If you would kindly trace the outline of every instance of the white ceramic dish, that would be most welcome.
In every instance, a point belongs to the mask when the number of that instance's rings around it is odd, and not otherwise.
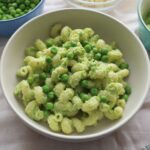
[[[66,0],[67,3],[77,8],[85,8],[92,9],[100,11],[109,11],[115,8],[122,0],[109,0],[104,2],[100,2],[96,1],[98,2],[83,0]]]
[[[101,137],[114,131],[126,123],[138,110],[141,106],[148,91],[150,80],[150,68],[148,56],[143,46],[137,36],[121,23],[115,19],[107,15],[93,11],[78,9],[65,9],[61,10],[58,10],[35,18],[24,25],[10,38],[3,52],[1,59],[1,71],[0,69],[2,88],[7,100],[11,107],[22,120],[29,126],[40,133],[46,136],[54,138],[59,140],[72,141],[81,141],[92,140]],[[108,121],[104,121],[98,124],[97,126],[89,128],[83,134],[77,135],[78,134],[70,135],[64,135],[59,133],[55,133],[51,131],[46,127],[30,119],[24,112],[24,110],[21,105],[16,99],[13,94],[14,87],[17,83],[16,73],[17,69],[21,66],[24,56],[24,49],[30,45],[34,42],[36,38],[45,39],[49,34],[50,26],[59,22],[70,26],[73,28],[78,28],[91,27],[98,33],[108,42],[112,41],[116,41],[123,53],[125,58],[129,64],[131,73],[129,78],[129,82],[132,87],[132,93],[126,106],[123,118],[114,122]]]

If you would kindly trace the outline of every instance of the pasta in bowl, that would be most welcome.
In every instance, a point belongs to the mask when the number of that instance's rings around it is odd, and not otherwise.
[[[16,114],[30,127],[34,130],[44,135],[58,140],[71,141],[82,141],[93,140],[104,136],[114,131],[126,123],[139,109],[143,102],[149,87],[150,80],[149,63],[148,57],[143,46],[137,37],[121,23],[108,15],[89,10],[75,9],[63,9],[44,14],[34,19],[22,26],[9,40],[5,47],[1,57],[0,70],[1,83],[4,94],[9,104]],[[60,37],[63,33],[63,41],[69,32],[61,32],[67,29],[71,30],[75,40],[78,40],[78,33],[86,34],[91,33],[87,36],[94,36],[93,40],[86,42],[79,41],[67,42],[61,42]],[[56,33],[56,36],[50,36],[50,30],[53,25],[60,23],[63,25],[56,26],[51,35]],[[102,82],[93,82],[93,80],[98,81],[105,77],[109,73],[109,80]],[[117,112],[117,116],[106,115],[106,111],[112,109],[111,114]],[[121,99],[119,103],[112,100],[118,95]],[[106,46],[107,50],[100,50],[98,45],[102,45]],[[46,86],[51,84],[52,73],[54,85]],[[132,94],[128,96],[131,93],[130,86],[132,87]],[[94,44],[95,39],[96,41],[100,44]],[[117,74],[122,71],[127,73]],[[98,75],[101,79],[95,79]],[[82,49],[76,51],[77,47]],[[68,103],[62,106],[61,103]],[[61,130],[66,131],[65,135]],[[68,52],[70,48],[72,53]],[[76,83],[73,79],[77,79]],[[86,39],[86,36],[81,37]],[[56,75],[59,71],[59,76]],[[69,39],[66,41],[73,41]],[[117,44],[111,42],[115,41]],[[66,69],[65,66],[69,64]],[[116,79],[120,77],[123,79]],[[70,122],[72,125],[70,129]],[[55,32],[57,29],[59,32]],[[75,74],[73,78],[71,76]],[[91,110],[93,113],[89,113]],[[111,98],[111,103],[109,102]],[[79,111],[74,111],[79,109]]]
[[[18,70],[17,75],[21,80],[17,85],[14,92],[15,96],[23,102],[26,114],[32,119],[39,122],[46,122],[51,130],[57,132],[62,132],[65,134],[70,134],[74,132],[82,133],[89,126],[94,126],[104,118],[111,120],[115,120],[121,118],[123,114],[123,110],[130,94],[131,94],[131,88],[125,80],[129,75],[129,66],[124,59],[121,51],[116,47],[115,43],[108,44],[96,34],[92,28],[76,29],[72,29],[68,26],[62,26],[61,24],[57,24],[52,27],[50,38],[44,42],[39,39],[33,44],[35,45],[26,49],[26,56],[24,60],[24,65]]]

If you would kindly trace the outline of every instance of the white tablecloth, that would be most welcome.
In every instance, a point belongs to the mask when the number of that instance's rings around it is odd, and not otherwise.
[[[57,141],[47,138],[35,132],[24,125],[24,124],[16,115],[11,109],[3,95],[1,88],[0,89],[0,150],[61,150],[118,150],[139,150],[146,145],[150,143],[150,126],[149,128],[150,120],[150,98],[149,100],[150,93],[147,97],[143,106],[139,112],[126,124],[121,128],[112,134],[102,139],[90,142],[80,143],[69,143]],[[137,26],[136,0],[123,0],[117,8],[111,12],[109,14],[114,16],[125,23],[130,29],[134,31]],[[69,7],[63,0],[46,0],[45,11],[50,11],[56,9],[56,8]],[[4,46],[5,46],[7,39],[0,37],[0,52],[2,52]]]

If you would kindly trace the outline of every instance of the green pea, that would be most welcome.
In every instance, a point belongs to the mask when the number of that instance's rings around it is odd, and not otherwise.
[[[10,8],[9,6],[9,11],[14,10],[15,10],[15,8],[11,6]]]
[[[36,4],[32,3],[31,2],[30,6],[32,9],[35,8]]]
[[[37,4],[41,1],[39,0],[34,0],[34,3]]]
[[[29,0],[25,0],[25,2],[24,2],[26,6],[29,6],[30,5],[30,1]]]
[[[98,93],[98,89],[96,88],[91,88],[91,90],[90,91],[93,96],[96,96]]]
[[[51,51],[53,54],[57,54],[58,49],[55,47],[51,47]]]
[[[150,24],[149,24],[147,26],[150,30]]]
[[[48,64],[52,62],[52,58],[49,56],[47,56],[46,59],[46,61]]]
[[[128,95],[130,95],[132,91],[130,86],[128,84],[125,88],[125,93]]]
[[[2,12],[4,11],[0,9],[0,13],[2,16],[4,12]]]
[[[61,81],[66,82],[68,81],[69,77],[69,75],[68,74],[65,74],[61,75],[60,79],[61,77]]]
[[[92,46],[89,44],[88,44],[84,47],[87,53],[88,53],[92,50]]]
[[[90,96],[88,94],[82,93],[81,92],[80,97],[82,101],[86,101],[90,99]]]
[[[119,65],[119,68],[122,69],[128,69],[129,67],[130,66],[126,63],[123,63]]]
[[[16,0],[16,1],[19,5],[21,2],[21,0]]]
[[[39,76],[41,80],[45,80],[47,77],[46,72],[45,74],[44,72],[39,75]]]
[[[83,47],[87,45],[88,44],[90,43],[87,41],[82,41],[81,43]]]
[[[109,50],[105,48],[106,49],[101,49],[101,54],[103,55],[107,55]]]
[[[148,12],[145,17],[144,19],[146,24],[147,24],[148,27],[150,23],[150,12]]]
[[[106,62],[108,62],[108,57],[109,59],[108,55],[104,55],[101,57],[101,61]]]
[[[99,53],[95,54],[95,58],[96,60],[100,60],[101,59],[101,55],[102,54]]]
[[[48,104],[47,102],[45,106],[46,110],[52,110],[54,108],[54,104],[50,102],[48,102]]]
[[[43,88],[43,91],[44,93],[48,93],[50,90],[48,85],[45,85],[41,88]]]
[[[21,11],[21,9],[17,8],[16,11],[16,13],[20,13]]]
[[[30,11],[26,9],[25,9],[24,12],[24,14],[26,14]]]
[[[88,80],[82,80],[81,82],[81,86],[85,88],[89,87],[88,86]]]
[[[34,81],[34,77],[33,76],[29,76],[27,79],[28,83],[31,85]]]
[[[7,20],[7,17],[5,16],[3,16],[2,20]]]
[[[52,92],[49,92],[47,96],[49,97],[47,98],[51,100],[55,98],[55,93],[51,91]]]
[[[71,43],[71,47],[76,47],[77,46],[76,42],[72,41]]]
[[[7,10],[6,6],[3,5],[1,8],[4,12],[5,11]]]
[[[16,13],[17,12],[13,9],[14,10],[10,10],[10,14],[14,16]]]
[[[147,18],[145,20],[146,24],[150,24],[150,19],[147,15]]]
[[[27,7],[23,4],[22,4],[18,7],[22,10],[23,10]]]
[[[17,3],[12,3],[11,6],[15,8],[18,6]]]
[[[124,94],[122,98],[127,102],[129,97],[129,95],[125,94]]]
[[[20,14],[18,15],[23,16],[24,14],[24,12],[20,12]]]
[[[70,51],[70,52],[67,53],[68,60],[69,59],[73,59],[74,57],[74,53]]]
[[[69,49],[71,47],[71,43],[69,42],[67,42],[63,44],[63,46],[64,48]]]
[[[32,9],[28,9],[28,12],[32,11]]]
[[[45,41],[47,42],[45,42],[47,46],[47,47],[51,47],[53,44],[53,39],[51,38],[47,40]]]
[[[95,46],[93,49],[94,54],[95,53],[99,52],[98,51],[98,50]]]
[[[39,79],[39,74],[33,74],[33,77],[35,81],[38,81]]]
[[[107,103],[108,100],[106,96],[102,95],[101,97],[100,95],[100,102],[105,103]]]
[[[8,20],[9,19],[13,19],[14,18],[10,15],[7,15]]]
[[[46,118],[50,115],[49,111],[45,110],[44,113],[45,118]]]
[[[19,17],[21,15],[18,14],[13,15],[15,16],[15,18]]]

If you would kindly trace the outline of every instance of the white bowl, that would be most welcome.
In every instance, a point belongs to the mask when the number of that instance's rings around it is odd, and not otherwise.
[[[85,8],[92,9],[100,11],[109,11],[115,8],[122,0],[111,0],[102,2],[98,1],[100,2],[96,1],[98,2],[95,1],[81,0],[66,0],[67,3],[70,4],[75,7],[80,8]]]
[[[123,125],[138,111],[141,106],[148,91],[150,80],[150,68],[148,56],[142,44],[135,34],[133,33],[126,27],[121,23],[115,19],[107,15],[93,11],[78,9],[64,9],[48,13],[38,17],[30,21],[21,27],[9,40],[3,52],[1,60],[1,71],[0,69],[2,88],[8,102],[12,108],[21,119],[29,126],[35,130],[42,134],[59,140],[72,141],[79,141],[92,140],[110,133],[114,131]],[[80,134],[66,135],[52,132],[45,126],[39,123],[32,120],[26,115],[22,106],[16,99],[13,94],[14,88],[17,83],[16,72],[22,64],[24,56],[24,49],[29,46],[38,38],[44,39],[48,37],[50,27],[54,24],[59,22],[70,26],[73,28],[78,28],[91,27],[103,38],[108,42],[116,41],[118,45],[122,51],[126,60],[130,66],[130,76],[128,80],[132,88],[132,93],[127,104],[124,112],[124,116],[120,119],[114,122],[108,121],[104,121],[100,122],[97,126],[88,128],[84,133]]]

